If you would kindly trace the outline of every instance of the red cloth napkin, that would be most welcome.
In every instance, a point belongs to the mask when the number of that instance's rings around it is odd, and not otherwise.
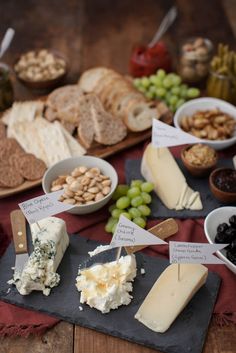
[[[18,335],[27,336],[32,333],[35,334],[41,334],[47,329],[55,325],[59,320],[40,313],[24,309],[0,301],[0,336],[7,335]],[[66,221],[67,227],[69,233],[78,233],[91,239],[98,240],[109,244],[111,237],[104,230],[105,222],[108,216],[108,207],[107,207],[93,214],[84,216],[78,216],[65,213],[58,215]],[[218,273],[222,279],[220,291],[214,312],[218,314],[218,318],[231,321],[236,322],[236,303],[235,299],[236,285],[236,276],[223,265],[210,265],[209,269]],[[2,231],[0,235],[0,256],[3,252],[12,237],[9,213],[18,207],[18,203],[37,196],[43,193],[42,189],[39,187],[32,190],[1,200],[0,205],[0,223],[2,227]],[[203,220],[192,220],[178,220],[179,228],[179,232],[170,239],[177,240],[197,242],[207,242],[203,230]],[[143,148],[143,143],[118,155],[109,158],[109,162],[114,166],[119,176],[119,183],[125,182],[124,167],[124,163],[126,159],[139,158],[142,156]],[[144,251],[151,255],[158,255],[168,257],[168,246],[152,246]],[[160,222],[160,220],[153,220],[148,223],[149,227]],[[178,155],[181,147],[171,149],[175,155]],[[235,147],[228,151],[229,155],[235,154]]]

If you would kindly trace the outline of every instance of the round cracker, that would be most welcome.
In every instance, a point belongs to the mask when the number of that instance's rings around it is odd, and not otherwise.
[[[8,161],[11,155],[16,153],[20,153],[24,152],[23,150],[16,140],[12,138],[6,138],[0,141],[0,161],[4,162],[5,161],[9,162]]]
[[[41,160],[36,158],[32,158],[31,155],[29,156],[23,156],[20,163],[19,170],[20,174],[27,180],[31,180],[30,181],[41,179],[44,174],[45,170],[46,172],[46,167],[45,163]]]
[[[0,185],[1,187],[12,188],[16,187],[20,185],[24,182],[24,178],[23,178],[15,167],[11,166],[4,166],[0,167]]]
[[[1,120],[0,123],[0,140],[2,140],[6,138],[6,128],[3,122]]]

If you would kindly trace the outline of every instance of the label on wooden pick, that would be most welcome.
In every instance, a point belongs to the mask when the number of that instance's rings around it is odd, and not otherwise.
[[[42,195],[23,202],[18,204],[24,214],[27,220],[30,224],[37,222],[42,219],[68,210],[75,206],[58,201],[59,197],[63,194],[64,190],[60,190],[58,191]]]
[[[153,119],[152,126],[152,142],[153,146],[157,148],[162,147],[167,147],[181,145],[190,143],[198,143],[202,142],[202,140],[196,137],[181,130],[166,124],[156,119]]]
[[[169,255],[170,263],[189,263],[212,264],[223,264],[225,263],[213,254],[213,253],[226,247],[229,244],[213,244],[199,243],[181,242],[169,241]]]
[[[154,245],[154,244],[158,245],[167,244],[166,242],[143,229],[122,215],[121,215],[114,234],[110,243],[111,247],[136,246],[134,245]]]

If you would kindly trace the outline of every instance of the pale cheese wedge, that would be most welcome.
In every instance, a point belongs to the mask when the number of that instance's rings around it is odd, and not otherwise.
[[[141,166],[141,173],[146,180],[154,184],[154,189],[160,199],[167,208],[172,209],[181,210],[185,208],[190,209],[202,209],[202,205],[199,193],[195,194],[195,191],[189,187],[183,174],[169,150],[168,148],[156,148],[150,143],[146,148],[143,155]],[[192,200],[192,196],[194,193],[194,200]]]
[[[181,264],[180,271],[180,278],[178,281],[178,264],[170,264],[157,280],[146,297],[135,316],[136,319],[153,331],[162,333],[168,330],[168,329],[198,290],[203,286],[206,281],[208,273],[208,269],[204,266],[200,264]]]

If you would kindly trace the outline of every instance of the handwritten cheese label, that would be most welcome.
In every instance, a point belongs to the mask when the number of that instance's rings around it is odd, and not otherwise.
[[[167,244],[166,242],[143,229],[131,221],[126,218],[125,216],[121,215],[114,234],[111,241],[110,246],[113,247],[134,246],[137,245],[152,245],[156,244],[158,245]]]
[[[60,190],[58,191],[42,195],[23,202],[18,204],[24,214],[27,220],[30,224],[37,222],[42,219],[68,210],[74,207],[72,205],[66,204],[62,202],[58,201],[59,197],[63,194],[64,190]]]
[[[213,244],[199,243],[181,242],[169,241],[169,253],[170,263],[189,263],[212,264],[223,264],[225,263],[213,254],[215,252],[222,249],[229,244]]]
[[[152,128],[152,142],[153,146],[157,148],[162,147],[167,147],[181,145],[191,143],[198,143],[202,142],[202,140],[190,134],[184,132],[179,129],[176,128],[168,125],[156,119],[153,119]]]

